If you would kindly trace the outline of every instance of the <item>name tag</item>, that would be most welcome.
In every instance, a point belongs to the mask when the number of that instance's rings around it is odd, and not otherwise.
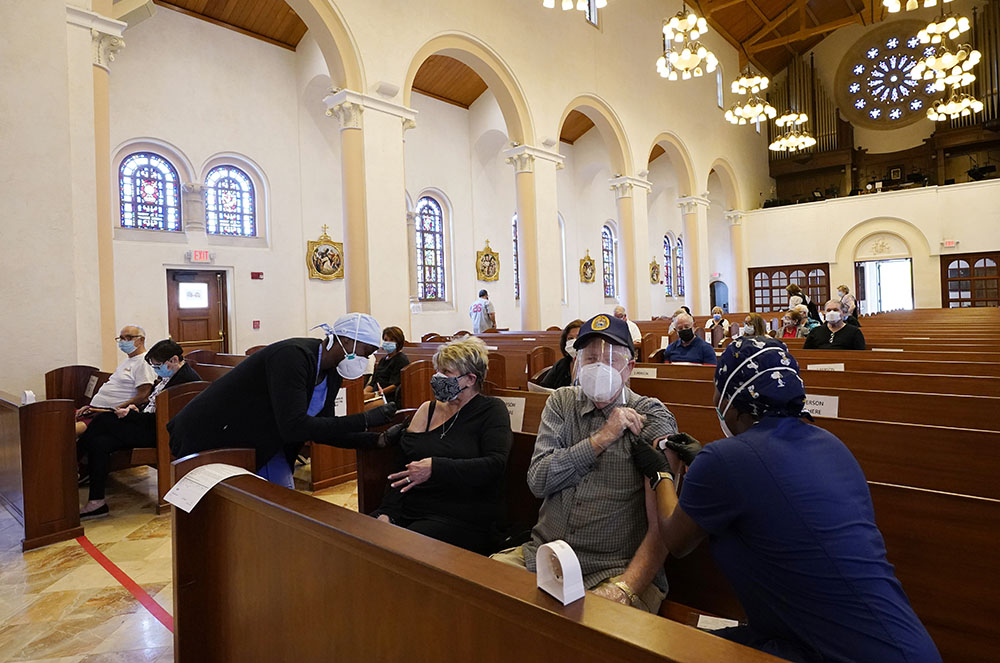
[[[839,396],[817,395],[806,395],[805,397],[805,410],[815,417],[837,418],[839,414]]]
[[[506,404],[510,418],[511,430],[515,432],[523,432],[523,423],[526,399],[519,397],[499,397]]]
[[[806,370],[822,371],[843,372],[845,371],[845,363],[830,363],[828,364],[810,364],[806,366]]]
[[[640,368],[636,367],[638,368],[634,368],[631,374],[632,377],[653,378],[657,378],[657,369],[653,368]]]
[[[904,350],[900,348],[872,348],[872,351],[879,352],[903,352]]]

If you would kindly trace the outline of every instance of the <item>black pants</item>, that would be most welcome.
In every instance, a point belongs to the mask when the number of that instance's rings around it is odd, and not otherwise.
[[[447,522],[424,518],[412,519],[397,517],[377,510],[370,515],[376,518],[380,515],[388,515],[393,524],[421,534],[479,554],[490,554],[493,542],[490,532],[472,528],[457,522]]]
[[[156,431],[155,414],[132,411],[125,417],[120,419],[112,412],[100,414],[94,418],[83,435],[79,438],[80,450],[87,455],[90,475],[89,500],[104,500],[106,482],[110,466],[110,455],[117,450],[156,447]]]

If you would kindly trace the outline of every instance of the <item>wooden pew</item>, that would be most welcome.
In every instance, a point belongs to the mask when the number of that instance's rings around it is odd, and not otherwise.
[[[89,404],[92,397],[109,379],[110,373],[102,372],[96,367],[84,365],[63,366],[45,373],[46,399],[53,399],[68,398],[74,401],[74,405],[77,409]]]
[[[75,403],[68,399],[45,400],[22,406],[18,397],[0,391],[0,503],[23,527],[22,552],[84,535],[79,518],[74,422],[75,418]]]
[[[571,661],[587,663],[740,661],[754,663],[778,660],[691,628],[591,595],[567,607],[537,589],[535,575],[248,476],[237,476],[216,485],[190,514],[176,510],[173,523],[175,633],[174,650],[178,663],[249,661],[356,661],[469,662],[486,663]],[[398,616],[410,616],[403,627]]]

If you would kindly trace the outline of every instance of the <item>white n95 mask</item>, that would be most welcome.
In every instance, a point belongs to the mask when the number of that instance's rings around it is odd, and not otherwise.
[[[603,403],[612,400],[622,387],[622,375],[607,363],[593,363],[580,367],[578,374],[578,380],[583,392],[591,401]]]

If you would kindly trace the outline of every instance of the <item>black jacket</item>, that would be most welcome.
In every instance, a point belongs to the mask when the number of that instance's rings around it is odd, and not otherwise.
[[[320,339],[294,338],[274,343],[248,357],[196,397],[168,423],[171,451],[175,457],[213,449],[234,447],[257,449],[256,463],[259,468],[281,451],[291,461],[307,440],[349,448],[370,447],[378,435],[366,432],[365,414],[334,417],[334,403],[341,385],[341,379],[334,369],[327,372],[328,390],[325,404],[318,416],[308,416],[307,411],[316,383]]]
[[[400,396],[401,370],[411,362],[404,353],[400,352],[390,358],[385,356],[379,360],[368,383],[377,393],[377,387],[386,388],[393,385],[398,388],[386,397],[397,404],[401,403]]]
[[[561,359],[556,362],[549,370],[540,383],[542,387],[553,389],[571,385],[573,380],[571,373],[573,358],[565,354]]]

